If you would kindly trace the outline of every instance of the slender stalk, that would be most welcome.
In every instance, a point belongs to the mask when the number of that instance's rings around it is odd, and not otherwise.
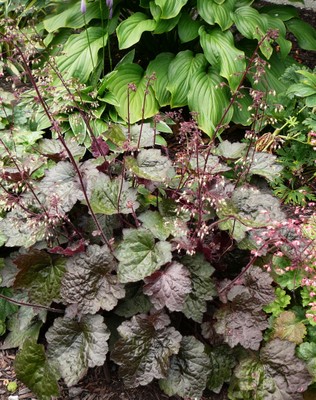
[[[35,308],[42,309],[53,312],[57,313],[64,314],[64,310],[56,309],[57,308],[48,307],[43,305],[25,302],[16,300],[2,294],[0,294],[0,298],[1,298],[13,304],[21,306],[25,306]]]
[[[78,177],[83,194],[88,208],[102,239],[108,246],[112,251],[112,245],[106,237],[100,224],[94,212],[90,203],[80,170],[78,165],[65,141],[64,137],[63,137],[58,123],[53,117],[49,111],[48,107],[40,92],[37,84],[30,69],[23,53],[17,44],[16,48],[22,59],[27,73],[34,88],[36,92],[40,102],[45,112],[51,123],[53,129],[57,134],[59,139],[66,151],[70,160],[70,161],[74,168]]]

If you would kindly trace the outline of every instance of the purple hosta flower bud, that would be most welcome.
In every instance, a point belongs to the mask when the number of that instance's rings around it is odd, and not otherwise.
[[[113,15],[113,0],[106,0],[106,5],[108,6],[109,10],[109,19],[111,19]]]
[[[85,0],[81,0],[81,12],[84,13],[86,12],[86,1]]]

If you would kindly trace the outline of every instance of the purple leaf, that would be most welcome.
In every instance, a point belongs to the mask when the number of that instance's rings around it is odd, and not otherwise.
[[[77,254],[67,260],[66,272],[63,278],[61,291],[64,301],[68,304],[78,304],[78,312],[84,314],[94,314],[101,308],[108,311],[113,309],[117,304],[118,300],[124,297],[125,293],[123,286],[118,281],[116,273],[115,275],[116,262],[108,247],[105,245],[101,247],[97,245],[88,246],[86,253]]]
[[[133,317],[130,321],[125,321],[117,328],[121,338],[116,342],[112,356],[113,361],[120,365],[119,373],[123,380],[126,387],[130,388],[148,384],[154,379],[166,378],[168,370],[171,356],[178,353],[182,336],[172,327],[168,327],[156,328],[151,316],[142,314]]]
[[[109,147],[102,137],[93,138],[93,139],[91,147],[91,151],[94,157],[96,158],[98,157],[107,155],[109,152]]]
[[[164,270],[160,270],[156,272],[149,277],[145,279],[144,293],[149,296],[152,303],[158,310],[166,306],[171,311],[181,311],[183,307],[186,296],[191,290],[191,285],[190,274],[187,268],[181,264],[174,262]]]

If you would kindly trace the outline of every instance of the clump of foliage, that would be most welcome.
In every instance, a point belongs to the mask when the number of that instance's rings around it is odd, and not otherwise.
[[[69,386],[76,385],[91,367],[104,365],[110,357],[127,387],[146,385],[156,379],[164,393],[185,398],[201,398],[205,390],[228,394],[229,399],[302,399],[302,395],[315,380],[314,328],[316,323],[315,236],[314,200],[310,180],[303,181],[308,190],[303,198],[284,197],[280,192],[281,184],[292,190],[287,177],[296,156],[303,176],[315,160],[313,145],[314,72],[303,68],[287,67],[295,61],[288,55],[292,44],[285,37],[287,29],[296,35],[300,45],[307,49],[315,44],[315,31],[299,20],[294,7],[253,8],[250,0],[192,1],[89,2],[74,0],[67,3],[37,2],[36,19],[28,24],[28,7],[18,20],[16,11],[8,6],[4,11],[14,19],[10,29],[1,26],[4,71],[12,73],[8,80],[28,82],[33,88],[1,93],[0,244],[5,252],[0,265],[0,332],[3,336],[2,349],[20,347],[15,364],[17,376],[42,400],[58,395],[60,378]],[[270,187],[287,202],[303,204],[289,218]],[[246,132],[243,142],[236,140],[229,123]],[[292,123],[293,109],[301,131]],[[145,46],[150,34],[151,48]],[[294,190],[302,190],[295,180]]]

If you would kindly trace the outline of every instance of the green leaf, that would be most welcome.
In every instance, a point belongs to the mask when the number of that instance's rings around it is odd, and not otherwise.
[[[174,216],[163,216],[157,211],[151,211],[149,210],[140,214],[139,219],[143,224],[143,227],[151,231],[154,236],[160,240],[165,240],[171,235],[175,237],[184,235],[187,229],[186,224],[183,220]]]
[[[210,359],[210,373],[208,374],[207,387],[210,390],[216,393],[220,393],[221,390],[224,383],[229,383],[232,375],[232,370],[236,363],[235,357],[233,356],[232,351],[227,345],[220,345],[213,348],[206,349],[206,353],[207,353]]]
[[[119,260],[118,271],[119,280],[124,283],[129,282],[133,282],[144,279],[145,277],[149,276],[163,265],[170,261],[172,257],[171,250],[171,243],[164,241],[160,241],[155,244],[155,239],[151,232],[143,228],[137,229],[125,229],[123,232],[123,240],[118,247],[115,254],[117,259]]]
[[[137,64],[122,64],[107,79],[106,87],[113,93],[120,105],[115,107],[120,117],[132,124],[138,121],[151,117],[159,112],[159,107],[155,95],[153,87],[148,84],[148,78],[143,69]],[[129,84],[133,84],[136,85],[136,91],[129,89]],[[145,106],[144,107],[145,92],[146,94]]]
[[[211,301],[217,293],[211,276],[215,269],[205,260],[202,254],[198,254],[192,257],[188,256],[181,258],[180,262],[187,267],[191,275],[192,290],[187,297],[182,311],[188,319],[190,318],[197,322],[202,323],[203,315],[207,308],[207,301]]]
[[[189,397],[200,398],[205,388],[207,379],[209,373],[210,361],[204,350],[204,346],[202,343],[192,336],[187,336],[182,338],[180,350],[178,354],[172,357],[167,377],[159,381],[159,384],[162,390],[169,396],[178,395],[184,398]]]
[[[283,166],[279,163],[277,163],[277,158],[275,155],[264,152],[255,152],[253,158],[250,154],[251,160],[250,166],[248,172],[252,175],[257,175],[265,177],[269,181],[273,181],[280,173],[283,169]]]
[[[139,42],[141,37],[142,33],[146,31],[154,31],[156,27],[156,21],[148,19],[146,15],[140,12],[136,12],[126,19],[121,22],[118,26],[116,30],[117,35],[119,43],[120,50],[128,48],[135,44]]]
[[[175,58],[171,61],[168,72],[168,82],[167,89],[171,94],[171,99],[170,103],[171,107],[179,107],[187,105],[188,101],[187,96],[188,96],[188,92],[191,86],[192,77],[200,71],[204,70],[207,64],[207,61],[203,54],[198,54],[194,55],[193,51],[187,50],[178,53]]]
[[[58,56],[56,60],[58,68],[62,74],[64,79],[78,78],[80,82],[84,83],[88,80],[90,75],[95,69],[98,63],[98,51],[107,44],[108,32],[101,27],[92,27],[94,26],[88,28],[79,34],[71,35],[67,41],[63,49],[64,55]]]
[[[149,77],[155,74],[156,78],[152,85],[153,91],[154,89],[155,96],[161,107],[165,106],[170,104],[170,93],[167,87],[169,82],[168,77],[168,70],[171,63],[175,56],[171,53],[160,53],[156,58],[149,63],[146,72]]]
[[[165,378],[167,375],[171,356],[178,353],[182,336],[172,327],[168,327],[164,324],[158,328],[155,327],[155,316],[149,316],[141,314],[133,317],[130,321],[125,321],[119,326],[118,330],[121,337],[116,343],[111,356],[112,360],[120,366],[119,374],[123,379],[125,386],[128,388],[136,387],[140,385],[146,385],[154,379]]]
[[[197,112],[197,121],[200,128],[202,130],[212,138],[216,127],[220,122],[223,126],[231,120],[233,113],[233,107],[229,107],[229,99],[227,90],[221,87],[222,80],[216,73],[211,71],[208,73],[201,71],[192,76],[190,84],[190,89],[188,95],[188,104],[191,111]],[[223,119],[223,112],[226,112],[226,108],[228,110]]]
[[[126,166],[129,170],[139,177],[158,182],[164,182],[170,180],[175,174],[175,172],[171,161],[168,157],[161,154],[161,150],[157,149],[142,149],[138,154],[136,159],[133,157],[125,157]]]
[[[101,17],[100,12],[100,5],[96,2],[87,2],[87,9],[84,15],[80,12],[80,0],[71,5],[66,4],[63,10],[59,13],[57,15],[53,13],[43,20],[43,24],[45,29],[49,32],[57,32],[61,28],[71,28],[76,29],[81,28],[89,23],[93,19]]]
[[[46,227],[42,223],[34,224],[34,219],[30,217],[30,214],[19,208],[14,208],[13,210],[7,213],[6,218],[0,220],[0,237],[6,237],[5,243],[7,247],[18,247],[22,246],[23,247],[28,248],[37,242],[45,238]]]
[[[233,400],[237,399],[258,400],[302,400],[302,394],[307,388],[311,381],[311,379],[304,363],[295,356],[295,345],[296,344],[278,339],[275,339],[265,345],[261,350],[259,360],[254,357],[250,357],[243,359],[234,371],[235,375],[229,388],[229,398]]]
[[[192,19],[191,15],[183,11],[182,13],[181,11],[181,17],[178,24],[178,34],[180,39],[182,43],[186,43],[191,41],[197,38],[198,36],[198,31],[201,25],[201,21]]]
[[[49,359],[57,363],[60,374],[68,386],[75,385],[86,374],[89,367],[92,368],[96,366],[100,366],[104,364],[108,350],[108,346],[107,341],[110,335],[101,315],[85,315],[78,321],[66,317],[55,319],[53,326],[51,326],[46,334],[48,345],[47,355]]]
[[[225,158],[228,159],[237,159],[241,157],[245,154],[246,149],[248,145],[246,143],[242,143],[238,142],[232,143],[227,140],[223,140],[217,147],[214,152],[215,154]]]
[[[137,201],[137,190],[132,188],[129,182],[119,177],[111,180],[108,175],[102,174],[94,183],[91,188],[92,191],[90,199],[90,203],[93,211],[98,214],[98,213],[107,215],[120,214],[118,213],[127,214],[131,213],[139,207],[139,203]]]
[[[46,319],[46,311],[36,312],[32,307],[21,306],[17,312],[9,318],[7,325],[9,331],[0,347],[1,351],[2,350],[14,348],[21,347],[25,341],[25,340],[30,339],[37,341],[42,326]],[[17,299],[28,302],[27,296],[23,295]]]
[[[293,18],[286,22],[286,26],[289,31],[294,34],[298,42],[298,46],[305,50],[315,51],[316,47],[316,30],[311,25],[306,22],[302,20],[297,18]]]
[[[235,47],[233,34],[229,31],[224,32],[217,28],[212,29],[208,34],[203,26],[199,31],[201,45],[204,51],[205,56],[211,65],[218,71],[221,76],[226,78],[232,91],[236,90],[240,83],[242,75],[246,67],[245,56],[244,52],[239,50]]]
[[[170,19],[175,17],[180,13],[181,9],[188,1],[189,0],[154,0],[156,5],[160,8],[160,18],[163,19]]]
[[[147,296],[144,295],[143,290],[143,286],[138,283],[133,283],[125,285],[126,294],[124,298],[118,304],[114,311],[116,315],[122,316],[126,318],[130,318],[137,314],[143,313],[145,314],[149,312],[152,307],[151,303]]]
[[[300,345],[297,349],[297,353],[298,357],[306,362],[309,373],[313,376],[313,382],[315,382],[316,380],[316,343],[312,342],[311,343],[307,342],[301,344]]]
[[[17,377],[25,384],[38,396],[40,400],[51,400],[51,396],[59,396],[59,390],[58,383],[59,375],[54,366],[47,359],[45,353],[44,346],[36,343],[31,339],[29,339],[24,342],[23,348],[17,353],[14,364]]]
[[[287,296],[286,292],[282,289],[278,287],[275,290],[275,294],[276,298],[273,302],[263,307],[263,310],[267,313],[272,313],[272,315],[276,317],[281,314],[281,313],[287,305],[289,305],[291,301],[291,298],[288,294]]]
[[[46,252],[34,249],[28,253],[20,255],[14,261],[19,270],[15,280],[14,285],[17,288],[22,288],[26,290],[30,301],[36,303],[48,306],[54,301],[57,302],[61,301],[60,293],[61,281],[65,271],[65,264],[66,260],[62,258],[53,258],[48,254]]]
[[[238,30],[242,35],[248,39],[255,39],[259,42],[266,34],[268,29],[268,16],[263,15],[258,12],[254,7],[247,6],[237,8],[233,15],[234,21]],[[261,44],[260,49],[265,57],[269,59],[273,53],[273,49],[270,43],[266,40]]]
[[[222,31],[227,30],[233,23],[231,15],[233,11],[235,4],[236,0],[228,0],[224,1],[208,0],[209,1],[201,0],[197,0],[197,9],[199,14],[209,25],[213,25],[217,24],[221,27]]]
[[[302,400],[302,394],[307,388],[311,381],[311,378],[304,363],[295,356],[295,344],[287,341],[283,341],[279,339],[274,339],[263,346],[261,350],[259,359],[254,356],[243,359],[234,371],[235,377],[231,382],[229,390],[229,398],[232,400],[242,399],[253,400]]]
[[[283,21],[287,21],[293,18],[299,17],[298,9],[296,7],[288,5],[284,5],[272,4],[271,5],[267,5],[263,7],[260,7],[260,13],[264,13],[270,15],[271,17],[279,19]]]
[[[0,321],[5,321],[7,317],[17,312],[18,308],[18,306],[14,304],[13,304],[6,300],[2,298],[0,298]],[[13,293],[11,288],[1,287],[0,288],[0,294],[10,298],[12,297]]]
[[[119,282],[115,273],[116,267],[116,261],[109,249],[106,245],[101,246],[95,245],[90,245],[85,253],[79,253],[68,259],[66,267],[66,272],[63,278],[61,292],[63,300],[69,304],[75,304],[79,313],[86,314],[94,314],[101,308],[108,311],[113,309],[117,305],[118,299],[124,298],[125,292],[123,287]]]
[[[274,320],[273,327],[273,338],[279,338],[283,340],[287,340],[292,342],[296,344],[301,344],[305,335],[307,334],[306,328],[303,322],[297,321],[297,318],[294,312],[290,311],[284,311]]]

